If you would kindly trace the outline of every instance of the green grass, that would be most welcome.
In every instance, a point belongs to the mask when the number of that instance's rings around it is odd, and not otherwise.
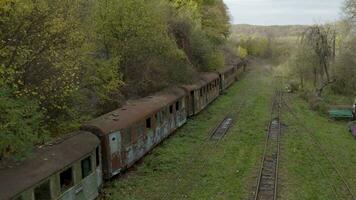
[[[345,122],[336,122],[328,119],[310,110],[308,104],[302,100],[294,96],[286,98],[296,114],[293,116],[284,109],[283,121],[288,127],[283,136],[281,165],[281,199],[291,200],[310,199],[318,199],[322,200],[329,199],[350,199],[346,191],[343,191],[344,185],[338,177],[331,165],[326,158],[327,155],[330,159],[335,160],[335,166],[339,169],[341,174],[346,178],[350,185],[353,192],[356,193],[356,174],[355,170],[356,160],[356,148],[355,141],[349,133]],[[321,145],[315,144],[312,135]],[[323,153],[326,152],[326,157]]]
[[[145,157],[143,162],[135,167],[136,169],[128,173],[124,177],[109,183],[102,198],[115,200],[172,199],[230,199],[234,200],[250,198],[253,194],[264,146],[265,136],[267,125],[270,119],[270,112],[271,98],[277,81],[265,67],[255,66],[243,79],[236,83],[199,115],[190,120],[170,138],[166,140],[149,155]],[[285,99],[294,111],[295,115],[290,114],[285,107],[282,111],[282,122],[287,125],[282,137],[280,165],[279,198],[285,200],[302,200],[349,199],[342,182],[326,158],[323,152],[331,159],[335,161],[335,165],[347,180],[353,192],[356,193],[356,146],[355,141],[349,133],[345,122],[340,121],[335,122],[310,110],[308,103],[294,95],[287,95]],[[206,140],[213,128],[230,112],[234,118],[234,125],[220,143],[216,145],[212,141]],[[316,140],[319,144],[315,144]]]
[[[266,126],[270,118],[270,102],[273,89],[270,85],[272,81],[268,72],[263,67],[255,67],[241,80],[237,82],[205,110],[200,114],[192,119],[183,127],[145,158],[142,164],[138,165],[136,170],[129,172],[125,177],[110,183],[104,190],[106,199],[133,199],[138,200],[143,199],[233,199],[245,199],[249,196],[256,181],[256,176],[264,146]],[[228,113],[232,113],[234,120],[234,125],[223,139],[216,145],[211,141],[206,141],[211,129],[225,117]]]

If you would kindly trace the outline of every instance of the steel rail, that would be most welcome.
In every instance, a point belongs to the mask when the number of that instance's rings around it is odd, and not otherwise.
[[[255,193],[255,200],[258,200],[261,188],[261,184],[263,176],[264,165],[266,160],[269,144],[271,137],[271,129],[274,118],[274,113],[277,105],[278,132],[276,141],[277,143],[276,162],[274,172],[274,184],[273,200],[277,200],[278,190],[278,175],[279,165],[280,145],[280,138],[281,132],[280,109],[281,93],[280,91],[276,91],[272,101],[271,118],[268,128],[267,136],[266,136],[264,152],[262,158],[259,176],[258,177],[257,185]]]

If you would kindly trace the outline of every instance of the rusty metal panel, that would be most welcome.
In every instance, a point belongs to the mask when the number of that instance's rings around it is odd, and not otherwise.
[[[111,176],[113,176],[119,173],[122,167],[121,158],[121,149],[122,139],[120,131],[112,133],[109,136],[109,141],[110,153],[111,159],[110,157],[111,167]]]

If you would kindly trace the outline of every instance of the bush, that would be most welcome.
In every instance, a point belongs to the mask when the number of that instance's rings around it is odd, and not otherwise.
[[[21,157],[27,154],[33,146],[33,144],[42,143],[49,137],[49,133],[46,131],[46,127],[44,121],[44,115],[39,106],[36,102],[24,97],[16,98],[11,97],[11,91],[0,87],[0,113],[1,111],[0,120],[0,157],[7,157],[14,154]]]

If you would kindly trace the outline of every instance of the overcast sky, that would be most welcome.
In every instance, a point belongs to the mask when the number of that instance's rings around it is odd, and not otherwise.
[[[232,20],[234,24],[244,24],[267,25],[275,25],[298,24],[309,24],[329,22],[334,21],[339,18],[341,14],[341,10],[344,0],[224,0],[229,9],[233,19]]]

